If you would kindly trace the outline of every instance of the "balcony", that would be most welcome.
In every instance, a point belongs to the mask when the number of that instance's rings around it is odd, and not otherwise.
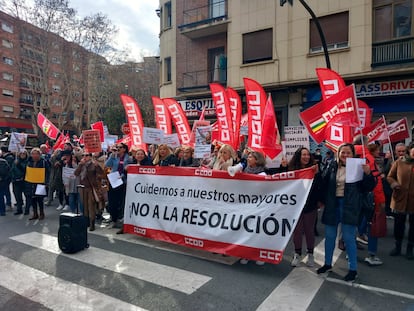
[[[228,22],[227,13],[227,0],[220,1],[213,1],[208,5],[183,11],[183,17],[184,21],[183,24],[178,26],[181,33],[191,39],[196,39],[227,32],[227,26]]]
[[[407,38],[405,39],[401,39],[389,41],[381,43],[374,43],[372,46],[372,67],[376,67],[383,66],[403,64],[410,63],[414,63],[414,38]]]
[[[209,90],[209,84],[214,82],[219,83],[226,86],[227,82],[227,69],[217,69],[213,70],[196,71],[183,73],[182,78],[182,86],[177,88],[181,92],[203,91]]]

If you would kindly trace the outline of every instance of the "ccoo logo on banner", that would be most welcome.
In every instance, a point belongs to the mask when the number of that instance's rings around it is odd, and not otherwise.
[[[157,167],[146,167],[131,165],[128,168],[128,178],[124,217],[124,232],[131,233],[168,242],[228,255],[277,264],[282,260],[284,250],[293,232],[307,198],[314,176],[313,168],[265,176],[245,174],[238,174],[232,178],[226,172],[195,168]]]

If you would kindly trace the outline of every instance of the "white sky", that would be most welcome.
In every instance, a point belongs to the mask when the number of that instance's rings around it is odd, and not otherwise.
[[[155,10],[159,7],[159,0],[70,0],[69,6],[76,9],[81,17],[95,13],[100,12],[104,13],[118,29],[118,35],[116,39],[116,44],[121,49],[125,47],[130,51],[130,56],[131,60],[140,61],[142,56],[154,56],[159,55],[159,18],[156,14]]]

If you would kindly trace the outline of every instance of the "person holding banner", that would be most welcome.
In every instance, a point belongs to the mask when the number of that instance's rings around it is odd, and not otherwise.
[[[179,161],[177,166],[184,167],[196,167],[200,166],[200,162],[193,158],[194,150],[192,147],[188,146],[183,146],[182,151],[183,149],[183,155],[181,159]]]
[[[177,165],[177,159],[174,155],[172,150],[165,144],[160,144],[154,154],[153,160],[153,164],[156,166],[173,166]]]
[[[227,171],[227,169],[235,164],[236,154],[234,150],[231,146],[227,144],[224,144],[220,147],[217,158],[213,166],[214,171],[215,170],[222,170]]]
[[[324,191],[324,195],[320,198],[324,206],[323,210],[322,221],[325,225],[325,262],[323,266],[317,270],[317,274],[325,273],[332,270],[332,263],[339,222],[342,226],[342,234],[345,242],[348,259],[348,264],[349,270],[344,280],[348,282],[354,282],[357,277],[357,262],[356,237],[357,227],[361,210],[361,198],[364,193],[372,191],[376,184],[376,180],[372,174],[369,165],[362,165],[362,180],[357,181],[347,182],[347,170],[346,172],[347,159],[355,157],[355,150],[353,144],[347,143],[340,145],[338,150],[337,159],[331,162],[329,166],[322,172],[321,183],[321,187]]]
[[[23,195],[25,191],[25,183],[24,179],[27,165],[29,157],[27,151],[23,150],[18,153],[18,157],[16,159],[13,163],[11,170],[12,179],[13,191],[16,201],[16,211],[13,215],[18,215],[23,214]],[[27,213],[25,212],[26,215],[30,213],[27,209]]]
[[[397,256],[401,255],[402,241],[404,236],[406,220],[408,214],[409,221],[408,242],[406,250],[406,258],[410,260],[414,259],[413,249],[414,245],[414,142],[411,142],[408,148],[408,153],[394,162],[387,177],[387,179],[393,191],[391,201],[391,208],[394,213],[394,229],[395,247],[390,253],[391,256]]]
[[[126,191],[126,177],[127,179],[126,167],[133,162],[129,155],[128,145],[121,143],[112,149],[111,154],[105,163],[105,167],[111,168],[111,173],[119,172],[118,173],[123,182],[121,186],[114,188],[111,186],[108,192],[108,208],[114,228],[122,228],[122,223],[118,221],[123,217],[123,213]]]
[[[305,235],[307,250],[307,259],[306,264],[309,268],[314,266],[314,257],[313,255],[315,243],[315,231],[314,229],[318,213],[317,212],[321,194],[319,186],[320,184],[319,162],[315,162],[309,150],[305,147],[300,147],[295,152],[288,164],[288,170],[290,171],[302,169],[314,166],[316,172],[311,189],[304,207],[293,234],[293,239],[295,252],[291,264],[292,267],[296,267],[300,262],[302,254],[302,245],[303,235]]]
[[[39,148],[33,148],[31,152],[31,156],[28,161],[26,168],[25,178],[26,184],[26,201],[30,201],[33,209],[33,216],[28,220],[33,220],[37,219],[41,220],[45,218],[44,211],[44,199],[47,195],[47,185],[49,181],[48,178],[50,169],[47,161],[41,157],[41,152]],[[28,206],[26,202],[26,210],[28,212]]]
[[[133,163],[131,164],[136,164],[142,166],[151,166],[153,165],[151,160],[143,149],[137,149],[134,156]]]

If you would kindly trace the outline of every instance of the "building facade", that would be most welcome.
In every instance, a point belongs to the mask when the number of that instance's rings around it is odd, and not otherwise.
[[[0,87],[1,91],[0,100],[1,105],[0,116],[0,128],[2,132],[19,131],[33,132],[36,127],[36,113],[41,112],[62,130],[77,132],[81,128],[85,128],[87,123],[88,85],[88,64],[89,54],[85,49],[78,45],[67,41],[53,33],[47,32],[19,19],[15,18],[0,11],[0,39],[1,43],[0,50],[1,57],[0,68]]]
[[[248,77],[258,81],[272,96],[280,128],[286,125],[300,125],[298,113],[319,101],[321,96],[315,68],[327,66],[319,34],[315,23],[308,12],[299,1],[294,1],[293,6],[286,4],[280,7],[280,1],[271,0],[160,0],[160,44],[161,78],[160,97],[173,97],[180,101],[190,118],[196,118],[204,105],[212,104],[208,83],[215,82],[235,88],[244,99],[243,77]],[[413,0],[307,0],[306,2],[318,18],[326,39],[331,67],[342,76],[347,84],[355,83],[358,98],[366,102],[373,110],[373,121],[384,114],[388,123],[407,117],[410,129],[414,124],[414,26],[412,22],[413,10]]]

